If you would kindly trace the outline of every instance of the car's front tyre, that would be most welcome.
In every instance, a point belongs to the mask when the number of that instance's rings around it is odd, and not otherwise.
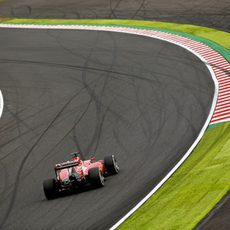
[[[119,172],[119,168],[118,164],[114,155],[110,155],[112,156],[106,156],[104,159],[104,163],[105,169],[108,174],[109,175],[113,175],[118,173]]]

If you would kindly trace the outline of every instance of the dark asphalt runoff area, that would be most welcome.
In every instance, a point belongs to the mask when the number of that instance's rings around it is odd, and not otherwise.
[[[230,229],[229,212],[230,214],[230,194],[227,194],[216,206],[213,210],[213,211],[208,214],[201,222],[196,229],[197,230],[210,230],[215,229],[222,230],[226,230]]]
[[[214,86],[209,72],[204,64],[195,56],[181,47],[159,40],[134,35],[106,32],[80,31],[0,29],[0,85],[4,96],[5,108],[0,123],[0,173],[1,177],[0,190],[0,229],[108,229],[126,213],[157,184],[185,153],[197,137],[207,118],[213,98]],[[100,160],[106,155],[115,154],[120,165],[120,173],[107,179],[104,188],[91,190],[49,201],[45,199],[42,186],[43,180],[54,176],[53,167],[55,163],[70,159],[68,153],[80,149],[85,158],[95,155]]]
[[[94,18],[119,19],[133,19],[156,20],[170,22],[182,23],[198,25],[210,27],[228,31],[230,31],[230,4],[229,0],[183,0],[185,1],[177,0],[100,0],[33,0],[2,0],[0,10],[0,17],[33,18],[59,18],[90,19]]]

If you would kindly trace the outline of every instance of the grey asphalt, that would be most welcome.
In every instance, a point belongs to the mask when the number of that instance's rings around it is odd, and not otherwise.
[[[230,229],[229,215],[230,211],[230,193],[228,193],[215,207],[199,224],[196,229],[197,230],[210,230],[215,229],[222,230],[226,230]]]
[[[107,32],[0,29],[0,87],[3,93],[5,103],[4,112],[0,122],[0,173],[1,177],[0,190],[0,229],[107,229],[126,213],[157,184],[185,153],[197,137],[209,113],[214,91],[214,87],[210,74],[204,64],[195,56],[182,48],[166,42],[134,35]],[[118,175],[108,178],[104,188],[82,192],[50,201],[45,200],[42,188],[42,180],[54,176],[53,167],[55,163],[69,159],[68,153],[78,148],[86,158],[94,155],[99,159],[108,154],[116,154],[121,170]]]
[[[229,0],[189,0],[191,1],[171,0],[111,0],[52,0],[3,0],[0,4],[0,17],[34,18],[80,18],[78,19],[87,18],[96,18],[133,19],[156,20],[170,22],[184,23],[205,26],[216,28],[227,31],[230,31],[230,7]]]

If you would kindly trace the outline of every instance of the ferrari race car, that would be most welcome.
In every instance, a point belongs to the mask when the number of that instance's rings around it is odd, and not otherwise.
[[[88,160],[81,160],[79,153],[72,153],[71,161],[68,161],[61,163],[56,164],[54,168],[56,177],[55,179],[48,179],[43,181],[43,187],[45,195],[48,200],[56,198],[62,193],[66,191],[75,191],[80,188],[84,186],[103,187],[104,185],[104,177],[108,175],[113,175],[119,173],[119,167],[116,160],[115,155],[107,156],[102,160],[98,160],[94,157]]]

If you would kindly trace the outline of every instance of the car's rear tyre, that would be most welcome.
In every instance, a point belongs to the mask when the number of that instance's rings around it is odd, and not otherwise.
[[[94,168],[91,168],[88,173],[89,180],[92,185],[96,187],[103,187],[104,185],[104,178],[100,171],[98,167]]]
[[[57,183],[55,179],[46,179],[48,180],[44,180],[43,183],[43,187],[45,195],[48,200],[54,199],[58,197],[58,188]]]
[[[118,164],[114,155],[110,155],[112,156],[106,156],[104,159],[104,163],[105,169],[108,174],[109,175],[113,175],[118,173],[119,172],[119,168]]]

